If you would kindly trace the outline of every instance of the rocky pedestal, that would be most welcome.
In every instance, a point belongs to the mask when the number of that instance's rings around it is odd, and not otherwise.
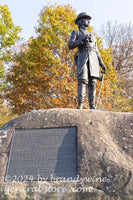
[[[11,120],[0,129],[0,199],[14,199],[55,200],[128,200],[133,200],[133,135],[133,113],[119,113],[94,110],[57,109],[49,109],[47,110],[40,110],[26,114],[16,119]],[[34,175],[27,173],[34,173]]]

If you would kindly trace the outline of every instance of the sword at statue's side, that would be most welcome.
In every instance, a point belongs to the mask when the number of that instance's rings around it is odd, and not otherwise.
[[[105,72],[102,72],[102,78],[100,87],[98,96],[97,101],[95,108],[96,110],[97,108],[97,107],[99,100],[100,96],[103,83],[105,74]]]

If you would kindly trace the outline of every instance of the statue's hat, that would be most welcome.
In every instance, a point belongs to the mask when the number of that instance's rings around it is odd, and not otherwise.
[[[88,18],[90,21],[91,17],[85,12],[83,12],[79,14],[78,15],[75,21],[75,24],[78,24],[78,20],[82,18]]]

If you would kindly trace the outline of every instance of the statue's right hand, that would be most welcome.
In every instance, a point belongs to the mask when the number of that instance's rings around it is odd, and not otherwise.
[[[87,38],[84,34],[81,39],[83,41],[85,41]]]
[[[86,41],[87,38],[84,34],[83,36],[79,38],[79,39],[75,41],[77,46],[79,46],[83,45]]]

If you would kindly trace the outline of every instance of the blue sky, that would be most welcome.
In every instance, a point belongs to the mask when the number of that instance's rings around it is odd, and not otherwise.
[[[34,35],[34,27],[37,25],[38,15],[43,6],[56,3],[59,4],[70,4],[77,12],[77,14],[81,12],[87,12],[91,17],[92,15],[91,25],[96,29],[94,30],[98,33],[100,31],[102,24],[106,24],[107,20],[110,20],[114,22],[115,20],[119,23],[127,23],[131,22],[132,25],[133,23],[133,0],[81,0],[0,0],[0,4],[2,5],[7,4],[11,12],[13,20],[16,25],[20,25],[23,29],[22,36],[27,40],[29,37]]]

